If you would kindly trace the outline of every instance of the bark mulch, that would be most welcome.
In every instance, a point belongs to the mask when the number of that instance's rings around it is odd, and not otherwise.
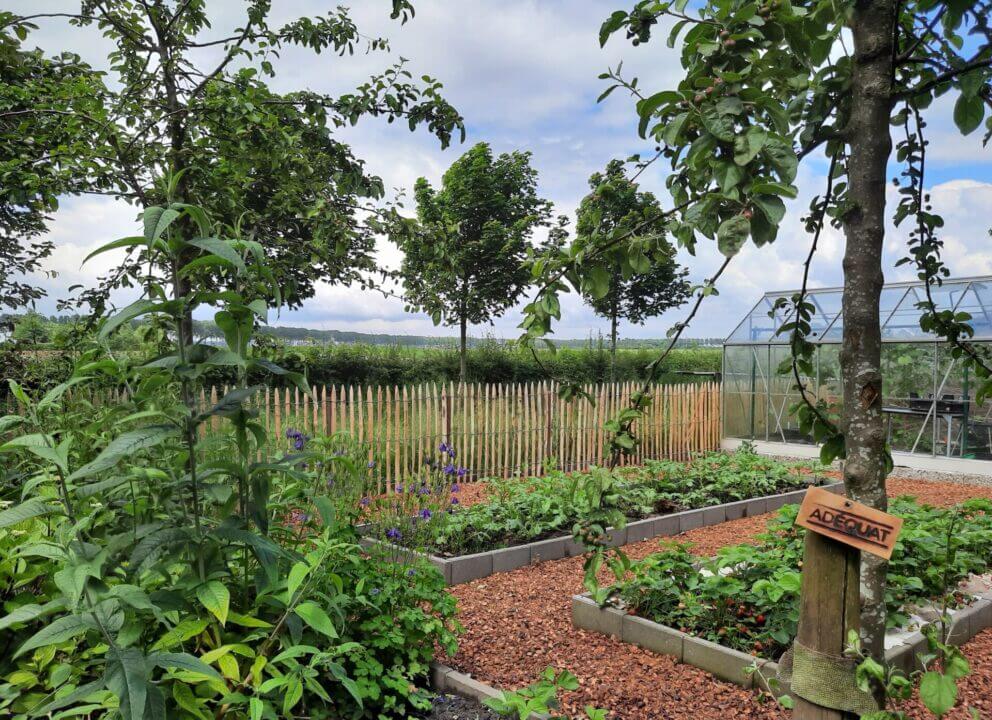
[[[977,710],[981,719],[992,717],[992,695],[989,690],[992,686],[992,629],[986,629],[966,644],[963,648],[971,666],[971,673],[959,682],[958,687],[959,700],[955,708],[944,716],[944,720],[973,720],[968,708]],[[914,699],[899,706],[913,718],[931,718],[918,698],[918,694],[914,692]]]
[[[569,670],[579,677],[580,689],[563,697],[565,710],[573,717],[584,717],[580,710],[587,704],[608,709],[612,717],[624,720],[722,720],[732,718],[766,719],[788,717],[775,702],[732,684],[718,681],[699,669],[595,633],[572,628],[570,598],[582,590],[582,558],[566,558],[487,577],[451,589],[459,603],[459,620],[465,628],[457,655],[448,663],[495,687],[520,688],[532,682],[547,665]],[[738,520],[681,534],[676,539],[693,543],[698,554],[710,554],[725,545],[747,541],[763,530],[771,515]],[[992,489],[916,480],[889,479],[890,495],[911,494],[923,502],[946,506],[974,496],[992,497]],[[966,647],[975,672],[965,685],[963,696],[977,698],[992,679],[992,633],[986,632]],[[630,557],[638,559],[657,550],[660,541],[653,539],[625,547]],[[910,717],[927,717],[910,706]]]

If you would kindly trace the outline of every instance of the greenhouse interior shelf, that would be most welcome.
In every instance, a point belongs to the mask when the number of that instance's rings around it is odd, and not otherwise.
[[[981,408],[974,402],[977,383],[934,335],[921,330],[919,303],[925,299],[925,289],[921,281],[886,284],[881,292],[883,407],[889,443],[894,451],[941,457],[992,460],[992,409]],[[780,328],[791,321],[791,303],[776,309],[776,300],[791,297],[798,291],[768,292],[743,319],[724,343],[723,421],[724,437],[784,443],[812,443],[810,438],[801,433],[789,409],[799,399],[791,372],[779,372],[783,361],[790,357],[789,332],[778,333]],[[817,345],[814,361],[815,376],[802,378],[815,397],[826,401],[833,410],[840,410],[841,388],[839,356],[843,332],[842,287],[810,290],[806,299],[815,307],[809,339]],[[932,290],[937,309],[969,313],[976,343],[992,343],[992,276],[950,280]]]

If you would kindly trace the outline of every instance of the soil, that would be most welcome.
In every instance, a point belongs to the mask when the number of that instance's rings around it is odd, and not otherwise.
[[[435,698],[432,710],[429,715],[423,716],[423,720],[499,720],[500,716],[487,708],[477,701],[454,695],[439,695]]]
[[[465,628],[457,655],[447,663],[495,687],[518,689],[530,683],[548,666],[569,670],[579,677],[580,689],[563,696],[564,709],[573,717],[584,717],[580,710],[587,704],[608,709],[611,717],[626,720],[713,720],[731,718],[771,719],[789,717],[772,699],[716,679],[702,670],[598,634],[571,627],[571,596],[582,591],[582,557],[548,562],[492,576],[451,588],[459,603],[459,620]],[[987,691],[992,681],[992,631],[985,631],[964,648],[972,661],[973,673],[962,685],[961,695],[987,716],[992,703]],[[724,545],[745,542],[763,530],[770,514],[690,531],[675,538],[693,543],[698,554],[711,554]],[[970,497],[992,497],[992,489],[912,479],[891,478],[889,482],[890,495],[911,494],[923,502],[946,506]],[[641,558],[657,550],[659,541],[654,539],[624,547],[630,558]],[[911,718],[927,718],[912,702],[907,708]],[[947,717],[966,720],[967,713]]]

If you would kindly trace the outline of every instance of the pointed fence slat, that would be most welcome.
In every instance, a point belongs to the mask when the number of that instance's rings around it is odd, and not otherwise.
[[[579,397],[569,403],[559,398],[559,385],[552,380],[517,384],[486,383],[482,384],[428,383],[412,386],[314,385],[307,394],[295,388],[267,387],[251,399],[260,412],[260,421],[277,447],[284,447],[284,431],[290,427],[313,435],[345,433],[368,448],[368,460],[376,462],[371,472],[381,488],[392,486],[437,457],[440,442],[450,443],[457,452],[456,464],[466,467],[469,478],[510,477],[518,474],[541,475],[547,467],[571,471],[609,464],[611,435],[603,426],[631,403],[641,384],[625,382],[582,385],[591,402]],[[721,389],[718,381],[695,384],[656,385],[649,389],[650,400],[632,429],[639,441],[632,453],[619,461],[624,466],[655,459],[687,460],[697,453],[719,449],[721,437]],[[197,390],[196,401],[203,410],[213,406],[230,391],[225,385]],[[88,395],[88,400],[97,406],[126,401],[120,390]],[[227,421],[214,415],[199,430],[204,434],[222,432]]]

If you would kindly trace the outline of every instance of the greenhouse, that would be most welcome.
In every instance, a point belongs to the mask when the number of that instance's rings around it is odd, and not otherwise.
[[[943,342],[920,329],[918,304],[925,299],[925,289],[920,281],[886,284],[881,294],[883,401],[886,429],[892,451],[921,455],[986,460],[992,459],[992,404],[975,404],[976,382]],[[793,296],[796,291],[766,293],[725,341],[723,361],[723,437],[783,443],[812,443],[801,431],[789,409],[799,400],[790,370],[781,372],[779,367],[790,355],[788,331],[780,334],[779,329],[791,320],[791,304],[776,310],[776,300]],[[809,390],[837,411],[842,398],[839,357],[842,338],[842,288],[809,290],[808,300],[815,307],[810,340],[816,344],[814,377],[803,378]],[[932,291],[937,308],[969,313],[976,343],[992,343],[992,276],[948,281]]]

